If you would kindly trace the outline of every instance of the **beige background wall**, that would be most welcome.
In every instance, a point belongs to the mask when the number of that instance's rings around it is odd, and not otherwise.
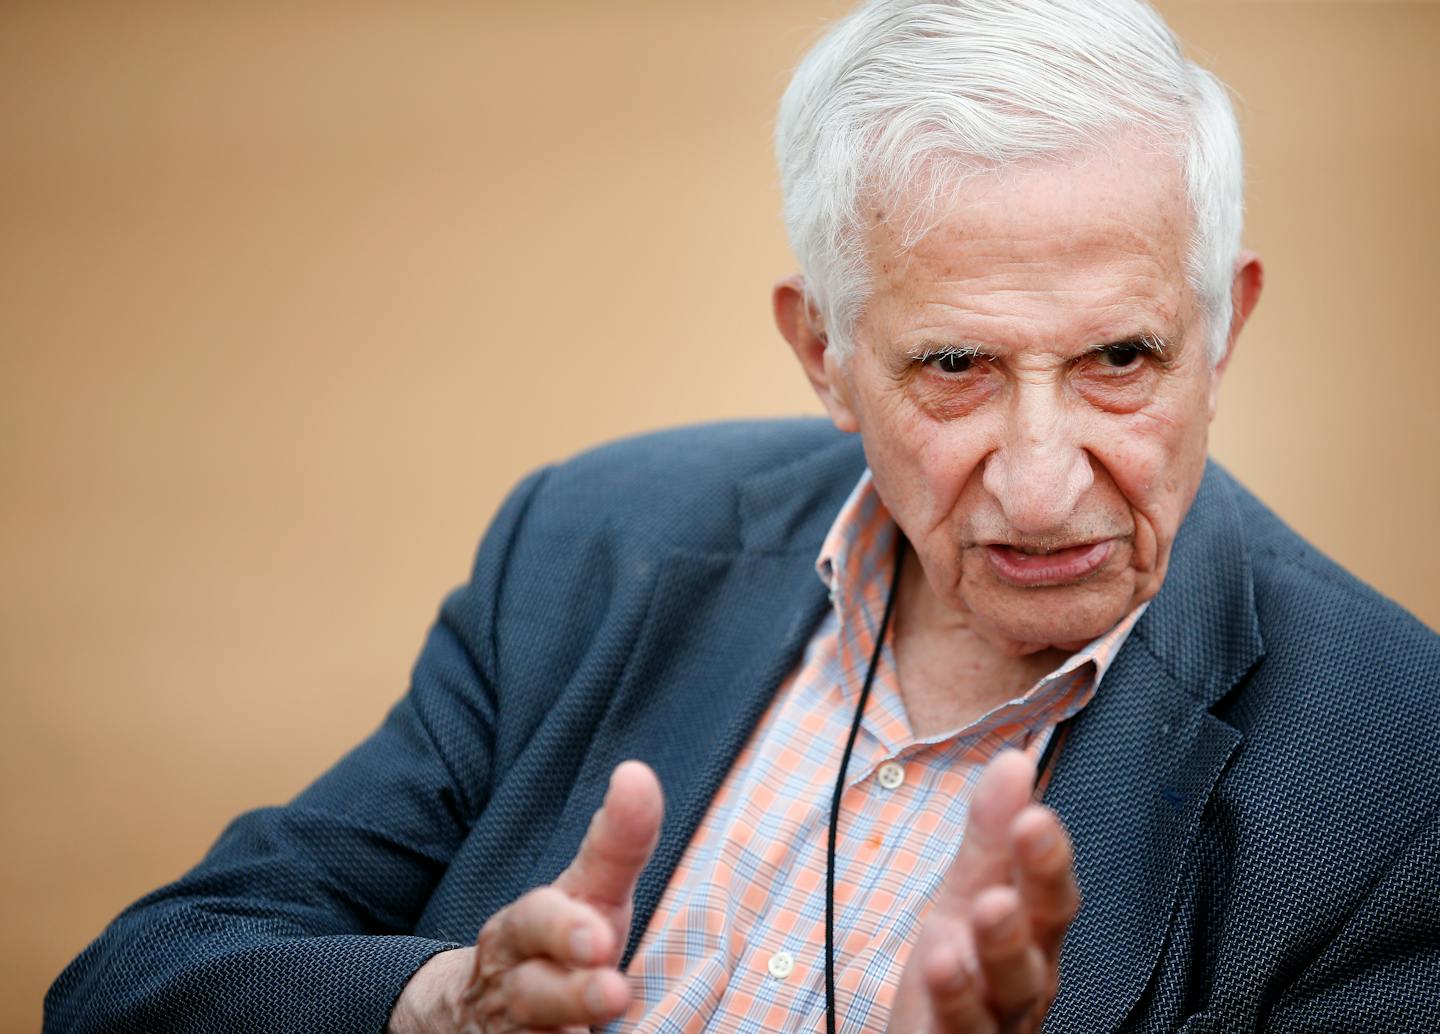
[[[0,802],[7,847],[0,868],[0,1030],[36,1030],[43,987],[124,903],[186,869],[239,809],[284,799],[375,724],[397,694],[438,599],[457,581],[501,493],[528,468],[613,436],[690,420],[818,411],[768,322],[767,287],[790,268],[767,145],[773,106],[790,67],[837,2],[397,2],[9,3],[0,4]],[[1251,166],[1250,241],[1269,257],[1270,285],[1229,375],[1214,451],[1312,540],[1432,624],[1440,624],[1440,561],[1430,539],[1440,524],[1440,353],[1433,330],[1440,230],[1440,6],[1429,4],[1166,2],[1177,29],[1242,95]]]

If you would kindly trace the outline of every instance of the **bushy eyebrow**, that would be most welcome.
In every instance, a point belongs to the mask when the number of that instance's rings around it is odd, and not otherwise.
[[[923,363],[929,360],[948,356],[993,359],[997,358],[995,353],[975,345],[961,344],[950,344],[933,341],[926,341],[907,349],[905,356],[918,363]]]
[[[912,346],[906,350],[905,357],[917,363],[923,363],[933,359],[948,356],[978,358],[993,360],[998,358],[998,354],[984,347],[973,344],[951,343],[929,340]],[[1096,345],[1086,350],[1085,354],[1125,347],[1134,347],[1149,353],[1164,362],[1174,356],[1174,340],[1153,332],[1145,332]]]

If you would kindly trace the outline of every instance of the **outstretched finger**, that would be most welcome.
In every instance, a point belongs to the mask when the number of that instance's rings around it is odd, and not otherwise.
[[[1031,805],[1025,809],[1015,821],[1012,834],[1016,864],[1017,884],[1035,940],[1050,961],[1057,958],[1064,935],[1079,911],[1080,895],[1074,872],[1074,856],[1071,841],[1059,819],[1052,810],[1039,805]]]
[[[1010,883],[1013,878],[1010,832],[1013,821],[1032,799],[1035,776],[1034,763],[1021,751],[1007,750],[997,755],[982,772],[970,804],[963,839],[946,877],[937,905],[941,911],[955,912],[960,903],[970,900],[985,887]]]
[[[629,909],[636,880],[648,861],[658,839],[663,811],[663,799],[658,779],[649,767],[638,761],[627,761],[620,764],[612,774],[607,794],[571,864],[555,881],[554,886],[567,893],[610,909]]]

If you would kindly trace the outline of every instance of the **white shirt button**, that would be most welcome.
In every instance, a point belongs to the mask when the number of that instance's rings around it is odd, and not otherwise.
[[[770,974],[777,979],[785,979],[793,970],[795,965],[793,956],[788,951],[778,951],[769,958],[767,967]]]
[[[903,784],[905,777],[904,767],[900,764],[895,762],[886,762],[879,767],[876,778],[879,785],[886,790],[895,790]]]

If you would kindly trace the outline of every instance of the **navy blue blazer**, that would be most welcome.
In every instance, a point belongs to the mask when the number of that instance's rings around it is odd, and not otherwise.
[[[46,999],[45,1032],[380,1032],[405,981],[434,952],[471,942],[485,918],[569,863],[617,761],[638,756],[656,768],[666,795],[661,843],[640,882],[627,959],[708,803],[827,606],[812,564],[827,528],[864,467],[858,441],[814,420],[697,427],[615,444],[529,477],[504,504],[479,550],[470,582],[447,598],[415,668],[411,688],[377,731],[289,804],[240,816],[193,871],[131,906],[57,978]],[[1170,574],[1061,750],[1046,797],[1073,833],[1084,905],[1063,946],[1060,989],[1046,1031],[1440,1031],[1439,636],[1317,553],[1213,464],[1174,545]]]

